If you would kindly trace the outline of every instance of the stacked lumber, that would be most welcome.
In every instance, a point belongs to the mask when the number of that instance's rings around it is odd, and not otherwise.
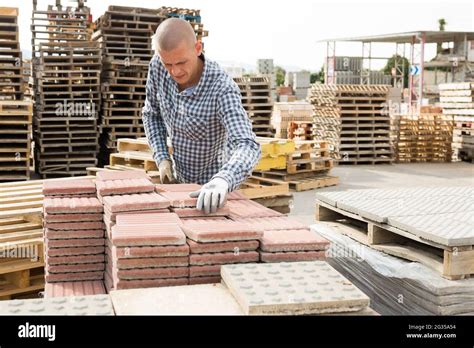
[[[396,162],[450,162],[452,153],[451,147],[453,128],[452,116],[442,114],[440,108],[426,107],[422,107],[419,114],[397,115],[394,118],[396,123],[395,128],[396,139],[395,144]]]
[[[0,7],[0,181],[9,180],[24,180],[29,178],[32,123],[32,102],[24,99],[25,85],[23,75],[22,55],[19,42],[18,19],[18,8]]]
[[[454,121],[453,136],[453,161],[458,161],[462,160],[471,161],[474,159],[474,83],[470,82],[463,83],[439,84],[440,101],[439,106],[443,107],[443,114],[453,117]]]
[[[331,156],[341,164],[369,164],[390,163],[394,160],[390,142],[390,117],[387,108],[387,100],[390,86],[380,85],[336,85],[316,84],[312,86],[310,100],[313,105],[313,129],[314,139],[327,142],[331,150]]]
[[[338,178],[333,176],[327,175],[333,166],[333,161],[330,155],[328,144],[323,141],[296,141],[285,139],[267,138],[257,137],[257,141],[261,144],[262,152],[262,158],[254,170],[253,175],[259,177],[273,180],[276,183],[288,183],[291,190],[300,191],[335,185],[338,185]]]
[[[98,119],[100,103],[100,83],[99,78],[101,62],[99,45],[91,41],[91,19],[90,9],[84,6],[84,1],[78,1],[75,7],[63,7],[58,1],[56,6],[49,5],[47,10],[40,10],[34,7],[32,17],[32,61],[35,105],[34,114],[35,169],[43,178],[50,177],[78,176],[86,173],[86,166],[97,165],[98,143]]]
[[[242,104],[247,113],[252,124],[252,129],[257,136],[272,137],[273,135],[273,129],[271,125],[271,117],[273,102],[271,95],[271,85],[268,77],[240,77],[234,79],[241,91]]]
[[[289,134],[290,122],[294,121],[299,122],[298,121],[312,123],[312,106],[310,103],[303,101],[299,101],[295,102],[279,102],[275,103],[273,108],[271,120],[271,124],[275,129],[275,138],[289,138]],[[311,140],[311,138],[303,140]]]
[[[110,153],[115,151],[118,139],[125,137],[145,136],[141,115],[142,108],[146,97],[146,82],[149,62],[153,56],[152,37],[158,26],[166,17],[159,15],[158,10],[131,7],[115,6],[109,6],[107,11],[96,20],[94,33],[92,39],[98,43],[102,51],[101,92],[102,96],[101,121],[102,132],[100,141],[101,145],[101,162],[106,162]]]

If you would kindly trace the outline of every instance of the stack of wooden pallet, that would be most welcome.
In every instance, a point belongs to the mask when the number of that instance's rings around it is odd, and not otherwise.
[[[303,101],[298,101],[296,102],[279,102],[275,103],[273,108],[271,120],[271,124],[275,129],[275,138],[288,138],[288,131],[289,125],[291,121],[312,122],[312,106],[310,103]]]
[[[34,8],[32,16],[32,39],[35,110],[34,116],[35,163],[36,170],[42,177],[73,176],[86,174],[85,167],[97,164],[98,144],[99,134],[97,124],[100,102],[100,49],[97,44],[91,41],[90,9],[84,6],[82,1],[78,1],[76,7],[62,7],[59,1],[55,7],[50,5],[45,11]]]
[[[390,118],[388,110],[387,97],[389,90],[389,86],[381,85],[334,85],[316,84],[312,86],[310,99],[314,109],[313,118],[313,133],[316,140],[326,141],[331,149],[331,155],[341,164],[367,164],[390,163],[394,160],[390,142]]]
[[[271,96],[271,87],[269,77],[241,77],[239,78],[234,78],[234,80],[240,88],[242,96],[242,103],[252,123],[252,129],[257,136],[269,137],[273,137],[273,129],[271,125],[271,116],[273,104]]]
[[[101,159],[106,163],[109,154],[115,151],[117,144],[117,138],[143,136],[144,132],[141,116],[141,111],[146,97],[145,93],[148,65],[153,54],[151,37],[165,17],[158,15],[158,10],[117,6],[109,6],[108,10],[95,22],[95,31],[92,38],[99,43],[102,50],[102,72],[101,76],[102,94],[101,125],[102,129],[101,140]]]
[[[395,115],[395,120],[396,124],[395,129],[397,137],[395,143],[396,160],[399,162],[447,162],[451,161],[451,154],[452,130],[453,124],[451,116],[442,114],[440,108],[432,107],[422,107],[419,114]]]
[[[312,121],[290,121],[290,122],[288,126],[288,131],[287,131],[289,140],[290,139],[299,140],[312,140],[313,136],[312,131]]]
[[[161,14],[169,18],[180,18],[185,20],[189,22],[193,28],[196,34],[197,39],[201,40],[208,35],[208,31],[203,29],[204,27],[200,13],[200,10],[195,9],[191,9],[171,7],[163,7],[159,10],[161,10]]]
[[[443,109],[443,114],[455,117],[454,118],[453,141],[453,161],[465,160],[468,161],[473,161],[474,157],[474,83],[468,82],[463,83],[439,84],[440,98],[440,105]]]
[[[18,8],[0,7],[0,181],[7,180],[23,180],[29,178],[30,155],[31,145],[32,107],[31,101],[24,100],[25,84],[23,78],[22,55],[20,48],[18,26]]]
[[[314,141],[295,141],[284,139],[267,138],[257,137],[257,141],[261,144],[262,152],[262,159],[256,167],[253,175],[259,177],[273,180],[276,183],[287,182],[291,190],[300,191],[335,185],[338,185],[338,178],[327,175],[333,166],[333,161],[330,157],[329,149],[326,142]]]

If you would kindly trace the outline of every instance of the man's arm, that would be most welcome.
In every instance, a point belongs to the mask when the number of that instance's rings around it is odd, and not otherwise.
[[[166,142],[167,132],[161,115],[159,101],[157,95],[157,86],[158,56],[154,56],[150,62],[146,86],[146,98],[144,106],[142,109],[142,118],[145,132],[148,142],[152,149],[155,162],[158,165],[165,159],[171,160],[168,151]]]
[[[229,143],[233,146],[233,152],[231,157],[227,163],[225,163],[218,173],[213,176],[213,179],[217,177],[221,178],[227,181],[229,185],[229,191],[234,191],[243,181],[249,177],[253,169],[259,160],[261,155],[261,147],[256,141],[249,118],[241,103],[241,93],[237,86],[233,86],[227,88],[219,98],[218,103],[218,113],[222,123],[226,130]]]

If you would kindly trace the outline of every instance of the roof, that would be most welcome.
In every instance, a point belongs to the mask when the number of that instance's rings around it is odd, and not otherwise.
[[[387,34],[367,36],[339,38],[320,40],[319,42],[341,41],[352,42],[368,42],[391,43],[411,43],[413,36],[420,36],[425,33],[426,43],[435,43],[453,41],[462,41],[466,35],[467,40],[474,40],[474,32],[446,31],[414,31],[410,32]]]

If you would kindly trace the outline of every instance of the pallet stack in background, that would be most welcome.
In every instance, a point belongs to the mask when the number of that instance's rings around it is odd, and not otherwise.
[[[200,10],[196,9],[191,9],[171,7],[162,7],[160,10],[161,15],[165,16],[168,18],[179,18],[188,21],[194,30],[196,35],[197,40],[202,40],[203,38],[208,36],[208,31],[203,29],[204,27],[200,13]]]
[[[99,78],[101,62],[99,45],[91,41],[92,28],[90,9],[84,5],[83,1],[78,1],[75,7],[63,7],[58,1],[56,6],[49,5],[46,10],[33,9],[31,26],[32,34],[32,61],[35,105],[34,116],[35,166],[42,178],[84,175],[86,167],[97,164],[98,146],[98,118],[100,106],[100,83]]]
[[[7,180],[25,180],[29,179],[32,115],[32,102],[24,98],[25,84],[23,78],[22,54],[20,49],[18,23],[18,8],[0,7],[0,181]]]
[[[395,147],[396,158],[397,162],[447,162],[451,161],[452,154],[451,145],[453,133],[453,127],[452,116],[441,114],[441,108],[436,107],[422,106],[420,113],[404,115],[395,115],[395,132],[396,136]]]
[[[381,85],[335,85],[313,84],[310,99],[314,109],[313,118],[313,132],[315,140],[326,141],[330,148],[332,157],[337,160],[339,164],[371,164],[390,163],[394,160],[390,142],[390,116],[388,110],[387,98],[389,91],[389,86]]]
[[[469,161],[473,161],[474,157],[474,83],[470,82],[463,83],[439,84],[440,101],[439,105],[443,108],[443,114],[453,116],[454,120],[453,139],[453,161],[458,161],[462,160]]]
[[[271,95],[271,87],[269,77],[240,77],[234,79],[241,91],[243,106],[247,113],[252,123],[252,129],[257,136],[269,137],[273,137],[274,133],[271,123],[271,117],[273,102]]]
[[[271,120],[271,124],[275,130],[275,138],[289,138],[288,129],[290,126],[290,122],[295,121],[308,122],[312,122],[312,106],[310,103],[302,101],[295,102],[278,102],[274,104],[272,114]]]

